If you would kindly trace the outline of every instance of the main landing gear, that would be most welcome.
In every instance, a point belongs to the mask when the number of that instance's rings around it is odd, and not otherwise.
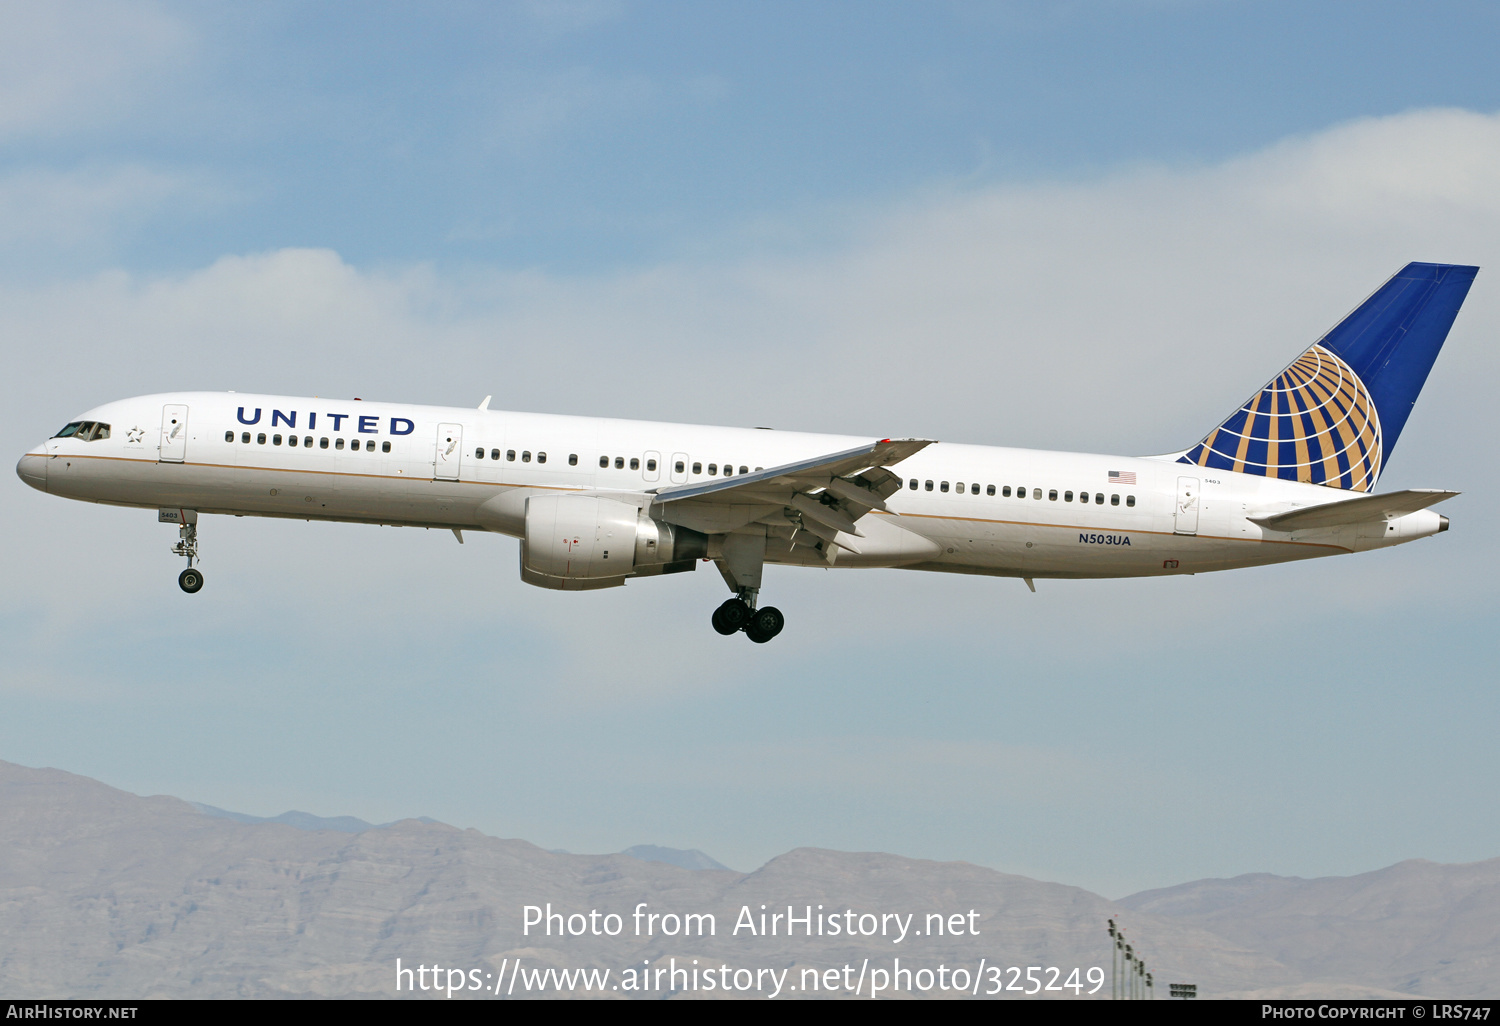
[[[711,621],[714,629],[721,635],[727,636],[744,631],[753,643],[764,644],[779,634],[784,627],[785,617],[776,607],[753,608],[754,594],[745,597],[735,597],[726,601],[714,611]]]
[[[712,615],[712,626],[719,634],[727,636],[743,631],[754,643],[763,644],[780,634],[786,622],[782,613],[774,607],[757,608],[757,599],[761,584],[765,553],[766,540],[763,527],[729,534],[715,545],[711,555],[734,596],[718,607]]]
[[[194,568],[193,564],[198,557],[197,526],[197,511],[163,511],[164,515],[177,514],[173,519],[179,519],[180,525],[179,529],[180,539],[172,549],[173,554],[186,557],[188,561],[188,568],[179,575],[178,582],[180,589],[189,594],[197,593],[203,587],[204,579],[201,570]]]

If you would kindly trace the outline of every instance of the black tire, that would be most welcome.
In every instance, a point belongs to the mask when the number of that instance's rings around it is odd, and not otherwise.
[[[711,623],[715,631],[721,635],[728,636],[738,632],[736,628],[726,625],[723,620],[721,615],[722,609],[716,609],[712,615]]]
[[[725,634],[731,634],[744,629],[751,618],[751,610],[743,601],[737,598],[732,598],[724,602],[715,612],[715,617],[717,621],[716,628]]]
[[[186,593],[193,594],[197,592],[203,587],[204,579],[200,570],[190,568],[183,571],[178,578],[179,587]]]
[[[754,612],[749,623],[746,628],[747,633],[758,643],[763,643],[779,635],[784,627],[786,619],[777,607],[764,607]]]

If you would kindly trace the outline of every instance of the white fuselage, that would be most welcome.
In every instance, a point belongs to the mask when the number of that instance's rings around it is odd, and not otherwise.
[[[776,466],[869,443],[869,438],[299,397],[196,392],[146,396],[105,404],[76,419],[111,425],[108,439],[51,438],[22,459],[22,478],[52,494],[94,502],[146,508],[523,533],[526,498],[537,494],[584,491],[633,494]],[[1427,509],[1391,520],[1295,532],[1266,530],[1248,518],[1354,497],[1327,487],[1202,468],[1165,458],[1137,458],[943,443],[930,446],[891,468],[903,482],[882,511],[861,519],[857,551],[838,552],[837,566],[888,566],[1033,578],[1098,578],[1192,573],[1279,562],[1391,545],[1436,533],[1443,519]],[[804,549],[771,545],[766,562],[817,563]],[[685,515],[684,525],[711,535],[715,526]]]

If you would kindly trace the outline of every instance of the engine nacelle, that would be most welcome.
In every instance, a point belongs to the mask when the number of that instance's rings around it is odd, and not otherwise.
[[[569,494],[532,495],[526,502],[524,533],[520,548],[522,581],[536,586],[555,589],[582,590],[624,585],[626,578],[694,570],[698,559],[707,555],[707,537],[701,533],[650,518],[637,504],[600,496]]]

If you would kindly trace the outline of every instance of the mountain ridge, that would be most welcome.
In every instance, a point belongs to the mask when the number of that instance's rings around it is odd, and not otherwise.
[[[520,957],[533,966],[609,968],[690,962],[786,969],[798,980],[847,965],[912,966],[1039,965],[1110,971],[1105,919],[1123,920],[1158,982],[1197,982],[1204,996],[1326,989],[1329,994],[1480,996],[1500,990],[1500,941],[1475,928],[1500,886],[1500,859],[1458,867],[1401,863],[1395,874],[1313,895],[1328,908],[1334,934],[1382,895],[1397,925],[1459,923],[1465,931],[1432,930],[1397,953],[1365,948],[1339,958],[1288,928],[1288,895],[1313,882],[1267,876],[1250,889],[1200,882],[1146,891],[1117,902],[1067,884],[1039,881],[966,863],[918,860],[885,853],[797,848],[751,871],[682,867],[625,855],[556,855],[530,843],[414,818],[353,832],[215,817],[170,796],[139,797],[57,769],[33,770],[0,761],[0,990],[30,997],[394,997],[395,964],[441,963],[493,974]],[[844,916],[872,932],[788,936],[743,928],[763,907],[770,914]],[[549,904],[559,916],[616,913],[623,927],[618,936],[539,934],[524,919]],[[688,938],[659,929],[637,937],[629,928],[638,907],[645,914],[712,917],[712,933]],[[1479,913],[1442,904],[1443,895],[1483,899]],[[1337,889],[1365,897],[1340,913]],[[898,940],[888,915],[907,916],[908,932]]]

